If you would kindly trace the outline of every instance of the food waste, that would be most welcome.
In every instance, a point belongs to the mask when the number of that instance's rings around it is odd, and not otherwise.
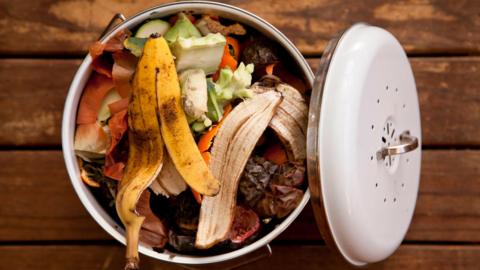
[[[83,91],[77,114],[74,142],[81,178],[108,214],[124,228],[126,241],[126,269],[140,269],[139,244],[161,252],[201,255],[218,254],[240,248],[251,243],[274,228],[298,206],[306,189],[305,172],[308,90],[294,62],[280,46],[254,30],[236,22],[210,14],[195,14],[181,12],[170,17],[148,20],[131,30],[120,30],[107,41],[91,44],[89,52],[92,58],[92,73]]]

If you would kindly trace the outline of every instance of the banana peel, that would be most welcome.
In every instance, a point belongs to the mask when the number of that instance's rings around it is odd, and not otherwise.
[[[156,62],[159,68],[157,74],[158,102],[162,136],[169,154],[178,171],[188,185],[194,190],[201,194],[208,196],[213,196],[218,193],[220,186],[219,182],[211,173],[204,161],[193,137],[188,124],[187,119],[181,104],[181,92],[178,79],[173,56],[166,41],[163,37],[153,38],[151,42],[155,46]]]
[[[157,39],[150,39],[146,42],[143,54],[137,66],[133,82],[131,100],[128,107],[129,143],[129,153],[124,175],[119,184],[116,200],[116,210],[126,230],[127,249],[126,256],[127,261],[125,269],[138,269],[139,265],[138,246],[140,229],[145,218],[137,212],[136,205],[142,193],[152,182],[161,170],[162,165],[164,144],[162,138],[157,114],[158,110],[157,96],[159,91],[156,82],[160,65],[157,59],[160,53]]]

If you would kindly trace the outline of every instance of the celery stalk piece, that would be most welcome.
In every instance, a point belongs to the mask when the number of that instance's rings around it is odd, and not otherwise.
[[[248,98],[252,97],[253,93],[249,88],[251,84],[252,76],[254,69],[254,64],[245,65],[242,61],[235,71],[233,71],[229,68],[224,68],[220,70],[219,79],[215,82],[215,87],[218,103],[230,100],[236,98]]]
[[[214,83],[210,80],[207,81],[208,101],[208,110],[207,115],[211,120],[215,122],[220,120],[220,118],[223,114],[223,112],[222,108],[218,105],[216,94],[215,87]]]

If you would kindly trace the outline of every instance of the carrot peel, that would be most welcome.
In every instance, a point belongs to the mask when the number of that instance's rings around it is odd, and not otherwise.
[[[208,151],[208,150],[211,146],[213,139],[216,135],[226,116],[231,112],[232,108],[231,104],[227,104],[224,109],[224,113],[220,122],[209,131],[201,136],[201,137],[198,143],[198,147],[201,153]]]

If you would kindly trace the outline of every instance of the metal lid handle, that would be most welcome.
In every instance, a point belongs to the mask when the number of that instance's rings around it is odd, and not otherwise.
[[[383,160],[387,156],[397,155],[406,153],[415,150],[418,146],[418,138],[409,134],[411,133],[407,130],[400,134],[399,139],[400,140],[399,144],[383,147],[378,151],[377,152],[377,160]]]
[[[104,30],[101,34],[99,38],[100,39],[110,31],[115,25],[117,20],[123,21],[122,22],[126,20],[126,17],[121,13],[116,13],[109,22],[108,24]]]

